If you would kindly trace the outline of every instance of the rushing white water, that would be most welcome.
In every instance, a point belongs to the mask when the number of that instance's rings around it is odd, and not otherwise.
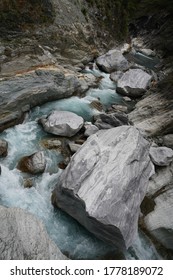
[[[74,112],[82,116],[87,120],[97,112],[89,106],[90,101],[95,97],[99,96],[102,102],[106,105],[112,102],[112,96],[114,93],[116,102],[121,99],[115,92],[114,85],[109,79],[108,74],[102,74],[103,78],[101,81],[99,89],[91,89],[84,98],[74,97],[67,99],[48,103],[40,107],[35,108],[30,114],[28,118],[24,123],[8,129],[0,134],[0,138],[6,139],[9,144],[8,156],[4,159],[0,159],[0,163],[2,171],[0,177],[0,204],[10,207],[19,207],[32,213],[43,221],[51,238],[54,240],[60,249],[74,259],[100,259],[109,253],[113,257],[116,253],[116,249],[97,239],[74,220],[59,209],[54,209],[51,203],[51,194],[54,187],[58,180],[61,171],[58,167],[58,163],[62,160],[62,155],[54,150],[47,150],[39,143],[42,139],[48,136],[37,123],[36,119],[43,115],[48,114],[53,110],[66,110]],[[46,157],[47,164],[45,173],[43,175],[33,176],[21,172],[16,168],[19,160],[22,156],[29,155],[42,149]],[[156,259],[160,258],[149,241],[144,235],[140,234],[133,247],[128,250],[126,257],[129,259]],[[24,178],[33,178],[33,187],[29,188],[24,188]],[[100,75],[99,71],[94,74]],[[104,96],[107,94],[106,99]]]

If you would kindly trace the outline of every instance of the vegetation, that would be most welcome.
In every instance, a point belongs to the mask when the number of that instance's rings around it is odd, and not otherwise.
[[[4,27],[11,30],[15,29],[20,29],[27,24],[28,25],[30,25],[34,23],[38,23],[39,24],[48,22],[52,21],[53,17],[53,8],[50,0],[1,0],[0,5],[0,25],[1,29]]]

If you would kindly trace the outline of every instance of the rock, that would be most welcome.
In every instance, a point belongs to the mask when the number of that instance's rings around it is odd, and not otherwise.
[[[173,134],[168,134],[164,136],[163,139],[163,145],[165,145],[165,146],[173,149]]]
[[[108,73],[110,73],[114,71],[123,71],[127,70],[129,66],[128,62],[122,54],[121,51],[114,49],[115,50],[111,50],[107,53],[97,58],[96,61],[97,66],[102,70]]]
[[[0,157],[6,157],[8,153],[8,142],[6,140],[2,139],[0,139]]]
[[[117,83],[119,79],[123,76],[123,72],[121,71],[117,71],[110,74],[110,79],[116,83]]]
[[[144,220],[147,230],[163,245],[168,249],[169,249],[173,250],[173,214],[172,216],[173,210],[173,185],[169,185],[169,187],[159,195],[154,200],[156,204],[154,210],[146,216]]]
[[[127,102],[128,102],[132,101],[130,97],[126,96],[124,96],[123,99]]]
[[[0,93],[1,91],[0,101],[1,105],[0,110],[0,131],[2,131],[8,127],[20,122],[22,119],[23,114],[31,108],[35,106],[43,104],[49,101],[57,100],[63,98],[71,96],[75,92],[79,91],[80,85],[78,79],[73,75],[65,75],[62,71],[55,69],[50,70],[40,69],[24,75],[19,75],[9,79],[0,81]]]
[[[150,178],[148,187],[147,192],[147,196],[151,196],[149,197],[155,196],[156,193],[162,193],[165,189],[165,187],[170,185],[173,181],[173,164],[172,162],[169,166],[163,167],[155,167],[155,174]]]
[[[119,79],[117,85],[117,89],[116,89],[118,93],[132,97],[138,97],[144,94],[151,81],[152,77],[152,76],[140,69],[130,69]]]
[[[151,147],[150,150],[150,156],[153,163],[158,166],[168,166],[173,160],[173,150],[169,148],[165,147]]]
[[[148,95],[143,99],[138,102],[135,107],[137,108],[129,114],[129,119],[136,127],[140,129],[148,136],[162,136],[168,134],[172,134],[173,128],[173,105],[172,107],[173,101],[173,97],[172,93],[173,87],[172,78],[173,80],[173,73],[171,69],[171,72],[164,77],[162,79],[157,85],[156,87],[150,90]]]
[[[89,105],[90,107],[95,109],[101,112],[104,111],[102,103],[98,100],[93,100]]]
[[[99,128],[98,130],[98,127],[90,123],[85,123],[84,128],[85,126],[85,130],[84,134],[87,138],[88,137],[97,132],[98,132]]]
[[[32,178],[26,178],[28,179],[24,179],[23,184],[24,182],[24,188],[29,188],[33,187],[34,183]]]
[[[111,106],[114,111],[116,111],[120,112],[127,113],[128,108],[126,107],[128,106],[120,105],[113,105]]]
[[[72,153],[76,153],[79,149],[79,148],[82,146],[73,142],[69,142],[69,144],[68,144],[70,149]]]
[[[83,74],[79,76],[78,77],[80,83],[81,91],[81,92],[85,92],[86,91],[91,87],[95,87],[97,86],[97,82],[98,78],[96,78],[93,74],[87,73],[89,74]]]
[[[61,150],[62,146],[62,142],[60,140],[56,139],[43,139],[41,143],[45,148],[50,149],[54,149]]]
[[[41,118],[39,121],[42,125],[45,131],[51,133],[55,135],[70,137],[76,134],[82,127],[84,123],[84,122],[83,118],[79,116],[74,113],[66,111],[54,111],[46,118]]]
[[[121,53],[124,54],[126,54],[130,52],[131,50],[131,44],[125,43],[121,49]]]
[[[115,127],[129,124],[127,115],[125,113],[119,112],[114,113],[108,114],[104,113],[97,115],[94,116],[94,121],[95,119],[94,125],[96,126],[100,129],[109,129]]]
[[[147,56],[151,56],[152,57],[156,56],[156,55],[155,51],[154,51],[150,49],[140,49],[139,52]]]
[[[85,227],[99,238],[117,247],[122,250],[131,246],[136,236],[138,227],[138,220],[140,209],[140,205],[145,195],[149,178],[153,173],[153,168],[149,156],[149,144],[134,127],[125,126],[111,129],[104,131],[102,130],[91,136],[87,140],[81,148],[71,159],[70,163],[61,175],[52,196],[52,200],[53,204],[61,208],[81,223]]]
[[[41,221],[40,221],[31,214],[24,211],[24,210],[17,208],[7,208],[0,205],[0,225],[1,223],[0,232],[0,260],[62,260],[66,258],[60,251],[53,241],[51,241]]]
[[[17,168],[23,172],[31,173],[32,174],[36,174],[43,173],[46,167],[46,161],[44,155],[45,154],[41,151],[40,151],[28,156],[26,156],[21,159],[18,164]]]

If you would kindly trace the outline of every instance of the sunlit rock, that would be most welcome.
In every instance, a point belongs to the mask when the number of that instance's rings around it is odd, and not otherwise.
[[[28,213],[21,209],[17,208],[7,208],[0,205],[0,225],[1,223],[0,232],[0,260],[52,260],[67,259],[60,251],[53,241],[51,241],[41,221],[35,218],[32,214]]]
[[[110,73],[114,71],[122,71],[127,70],[129,66],[128,62],[124,56],[122,55],[121,51],[114,49],[115,50],[111,50],[107,53],[97,58],[96,61],[97,66],[102,70],[108,73]]]
[[[82,127],[84,123],[84,122],[83,118],[74,113],[66,111],[53,111],[47,118],[43,118],[38,121],[42,124],[42,125],[45,131],[51,133],[55,135],[64,136],[70,137],[76,134]]]
[[[144,94],[144,93],[147,89],[147,88],[150,84],[152,78],[153,77],[140,69],[131,69],[124,73],[124,75],[118,80],[117,87],[117,92],[131,97],[138,97]]]
[[[140,205],[145,195],[149,179],[153,172],[153,166],[149,157],[149,144],[134,127],[125,126],[111,129],[104,131],[102,130],[89,137],[76,154],[72,157],[70,162],[61,175],[52,196],[52,200],[53,204],[61,208],[81,223],[85,227],[99,238],[107,242],[116,246],[121,250],[132,245],[137,233],[139,212],[140,212]]]

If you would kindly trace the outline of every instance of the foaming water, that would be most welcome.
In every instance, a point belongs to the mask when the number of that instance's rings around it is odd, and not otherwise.
[[[95,237],[86,230],[77,222],[72,218],[60,210],[53,207],[51,203],[51,197],[52,191],[58,182],[61,171],[58,167],[58,163],[62,160],[62,156],[57,150],[48,150],[41,145],[41,140],[48,136],[37,123],[37,119],[50,113],[54,110],[66,110],[76,113],[81,116],[86,120],[90,120],[94,114],[99,112],[89,106],[91,102],[99,98],[106,107],[113,103],[121,103],[122,98],[116,94],[115,85],[109,78],[108,74],[102,73],[94,68],[91,72],[98,77],[102,76],[98,89],[90,89],[85,97],[81,98],[77,97],[73,97],[66,99],[47,103],[43,106],[34,108],[24,123],[8,129],[0,134],[0,138],[6,139],[9,143],[8,156],[0,159],[1,170],[0,181],[0,204],[9,207],[18,207],[24,209],[33,214],[43,221],[51,238],[53,239],[60,249],[73,259],[100,259],[108,255],[112,258],[116,258],[116,248],[106,244]],[[47,162],[45,171],[42,175],[34,176],[20,172],[16,167],[18,162],[21,157],[28,155],[40,150],[43,151]],[[145,236],[140,234],[133,247],[129,249],[126,255],[127,259],[148,259],[159,258],[154,248],[150,244],[148,240]],[[29,188],[24,188],[24,179],[30,177],[33,181],[33,187]]]

